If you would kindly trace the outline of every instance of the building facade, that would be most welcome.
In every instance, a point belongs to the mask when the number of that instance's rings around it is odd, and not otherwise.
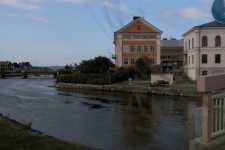
[[[15,70],[15,69],[12,63],[8,61],[0,61],[0,72],[8,73],[16,71]]]
[[[161,64],[163,68],[163,70],[169,70],[178,69],[182,67],[183,67],[183,59],[184,55],[183,46],[183,40],[169,39],[165,39],[161,40]]]
[[[121,29],[114,33],[115,54],[116,60],[116,66],[120,67],[127,66],[134,64],[135,64],[136,60],[140,58],[145,57],[149,58],[152,64],[160,64],[161,60],[160,59],[160,41],[162,32],[159,29],[148,22],[142,17],[134,17],[132,21],[127,25],[121,28]]]
[[[200,76],[210,76],[222,74],[225,74],[225,25],[214,21],[209,23],[194,27],[190,30],[184,34],[184,54],[185,72],[188,77],[193,80],[195,80]]]

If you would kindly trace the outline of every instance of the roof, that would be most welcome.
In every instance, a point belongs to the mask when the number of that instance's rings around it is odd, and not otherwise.
[[[179,40],[161,40],[161,44],[160,42],[161,46],[162,47],[183,47],[183,39]]]
[[[196,29],[211,28],[225,28],[225,24],[220,23],[216,21],[212,21],[212,22],[207,23],[197,26],[195,26],[191,29],[182,35],[184,35],[184,36],[190,32]]]
[[[197,26],[195,27],[199,28],[210,27],[225,27],[225,24],[220,23],[216,21],[213,21],[211,22]]]
[[[160,29],[153,25],[151,23],[144,19],[144,17],[136,17],[138,16],[134,17],[132,21],[118,30],[114,33],[120,33],[124,31],[124,30],[138,21],[140,21],[147,25],[148,26],[149,26],[155,30],[157,34],[158,33],[162,34],[162,31]]]

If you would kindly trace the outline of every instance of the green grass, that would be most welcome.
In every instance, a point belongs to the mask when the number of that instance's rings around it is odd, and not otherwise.
[[[4,118],[0,117],[0,150],[97,150],[95,149],[89,148],[78,144],[74,144],[62,141],[55,138],[44,135],[39,134],[33,132],[28,129],[26,129],[15,124]]]

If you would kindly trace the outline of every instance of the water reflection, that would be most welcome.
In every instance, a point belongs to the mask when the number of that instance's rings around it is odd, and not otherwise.
[[[147,150],[151,149],[162,150],[184,150],[188,149],[188,142],[193,135],[191,135],[193,132],[193,128],[187,128],[193,120],[189,115],[196,106],[191,104],[191,102],[181,98],[176,98],[172,100],[173,98],[160,97],[140,95],[130,95],[126,100],[127,104],[121,106],[122,111],[117,111],[116,117],[118,115],[120,119],[115,121],[120,122],[122,129],[120,130],[121,134],[121,142],[126,145],[125,149],[130,149],[134,150],[138,149]]]

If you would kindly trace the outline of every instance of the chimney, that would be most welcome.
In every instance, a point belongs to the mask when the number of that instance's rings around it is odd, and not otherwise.
[[[133,19],[134,20],[142,18],[143,17],[138,16],[134,16]]]

